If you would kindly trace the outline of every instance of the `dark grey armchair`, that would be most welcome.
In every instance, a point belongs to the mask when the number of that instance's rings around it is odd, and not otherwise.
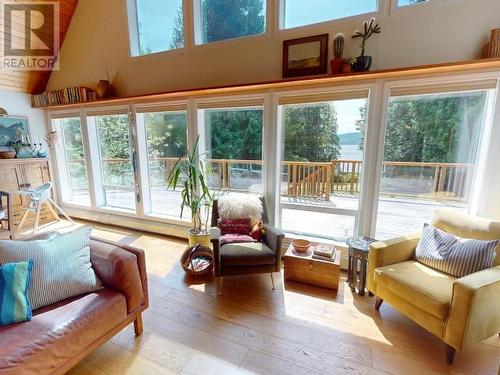
[[[268,216],[264,198],[261,198],[263,206],[263,212],[262,219],[264,224],[265,234],[262,242],[250,243],[243,243],[227,244],[220,247],[219,233],[215,234],[211,240],[213,244],[215,275],[218,279],[219,287],[219,294],[222,294],[222,281],[224,276],[261,273],[270,273],[273,289],[275,288],[272,273],[281,271],[281,251],[284,234],[276,228],[268,225]],[[211,227],[217,227],[219,218],[218,205],[218,200],[213,201]]]

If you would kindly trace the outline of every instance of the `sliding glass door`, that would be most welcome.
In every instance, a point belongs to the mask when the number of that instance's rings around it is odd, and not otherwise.
[[[97,143],[99,154],[99,163],[100,168],[97,189],[102,190],[101,201],[99,205],[101,208],[131,211],[135,212],[136,206],[135,181],[134,174],[134,163],[132,149],[128,115],[124,114],[118,114],[116,115],[107,115],[97,116],[94,118],[97,135]]]
[[[353,99],[333,98],[327,101],[301,103],[297,100],[291,100],[292,104],[285,104],[280,107],[282,135],[281,194],[281,226],[284,231],[294,233],[338,240],[344,240],[356,233],[363,166],[362,166],[364,143],[363,132],[365,127],[367,111],[367,91]]]
[[[477,161],[478,147],[485,115],[487,91],[470,91],[411,95],[392,94],[389,101],[380,187],[376,232],[376,239],[385,239],[421,230],[423,224],[431,222],[434,212],[441,208],[462,212],[468,212],[470,198]]]
[[[56,119],[52,120],[53,125],[62,135],[60,144],[61,148],[61,157],[59,161],[59,174],[61,185],[61,193],[63,202],[81,206],[90,207],[91,201],[89,188],[88,173],[83,140],[80,117],[71,117]]]
[[[177,220],[189,220],[189,212],[185,211],[182,218],[180,217],[181,211],[181,200],[180,189],[175,190],[168,188],[168,180],[174,165],[178,162],[182,163],[187,153],[187,115],[185,111],[176,111],[168,112],[157,112],[137,113],[137,121],[139,133],[144,132],[144,136],[139,136],[139,149],[146,145],[146,153],[140,154],[148,160],[145,166],[147,173],[143,175],[147,182],[143,195],[144,199],[144,213],[151,216],[162,217]],[[179,186],[182,182],[182,177]]]

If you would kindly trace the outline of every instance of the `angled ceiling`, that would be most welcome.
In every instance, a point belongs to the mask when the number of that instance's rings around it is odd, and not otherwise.
[[[26,71],[4,70],[0,70],[0,89],[19,91],[32,94],[42,92],[45,88],[50,77],[51,71]],[[78,2],[78,0],[58,0],[60,7],[59,27],[60,33],[60,45],[62,46],[65,37]],[[3,19],[0,19],[0,44],[4,45],[4,24]],[[12,2],[12,0],[0,0],[0,3],[3,10],[3,3]],[[23,27],[18,25],[13,25],[12,30],[16,27]],[[43,0],[34,0],[34,2],[43,2]]]

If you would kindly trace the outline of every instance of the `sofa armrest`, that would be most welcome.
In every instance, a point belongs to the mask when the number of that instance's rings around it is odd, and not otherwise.
[[[143,310],[148,307],[148,287],[144,251],[130,246],[118,244],[100,239],[92,238],[91,243],[91,260],[94,270],[105,286],[116,290],[124,294],[126,298],[128,315],[138,310]]]
[[[420,238],[420,233],[416,233],[416,234],[400,237],[385,241],[380,241],[370,244],[368,260],[368,270],[367,289],[376,295],[376,284],[374,280],[374,272],[376,268],[402,262],[413,259],[414,253],[418,242]]]
[[[268,224],[264,224],[265,235],[264,236],[264,242],[272,249],[275,254],[275,268],[276,272],[281,269],[282,247],[283,240],[285,237],[284,233],[278,229]]]
[[[496,266],[458,279],[454,282],[452,299],[447,323],[445,329],[444,341],[456,349],[461,350],[470,345],[490,337],[500,332],[500,266]]]

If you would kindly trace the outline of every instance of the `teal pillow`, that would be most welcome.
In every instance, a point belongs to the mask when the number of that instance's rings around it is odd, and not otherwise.
[[[17,322],[27,321],[31,320],[32,314],[32,310],[28,296],[28,292],[33,264],[31,260],[26,262],[8,263],[0,266],[0,325],[6,325]]]

